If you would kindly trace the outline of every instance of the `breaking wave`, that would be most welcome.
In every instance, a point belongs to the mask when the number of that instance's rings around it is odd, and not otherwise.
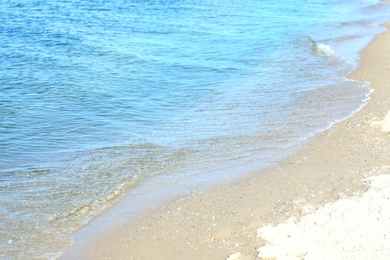
[[[336,51],[329,45],[321,43],[318,43],[310,37],[309,36],[307,37],[311,48],[314,55],[319,56],[335,57],[336,55]]]

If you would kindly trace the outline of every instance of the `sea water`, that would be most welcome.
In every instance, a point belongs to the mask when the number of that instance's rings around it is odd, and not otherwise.
[[[249,165],[259,169],[275,162],[281,154],[309,136],[350,115],[364,104],[370,91],[366,83],[349,80],[346,76],[358,62],[358,51],[382,30],[377,25],[385,19],[384,5],[375,0],[290,0],[281,2],[266,0],[204,0],[101,0],[97,1],[75,0],[2,0],[0,7],[0,259],[56,258],[66,249],[76,231],[143,181],[159,176],[168,176],[178,179],[196,175],[212,178],[214,172],[223,168],[225,175],[235,177]]]

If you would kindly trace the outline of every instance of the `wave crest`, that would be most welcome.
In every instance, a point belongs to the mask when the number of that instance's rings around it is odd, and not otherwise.
[[[329,45],[321,43],[318,43],[310,37],[308,35],[307,39],[308,38],[310,46],[314,55],[319,55],[323,56],[332,57],[336,56],[336,51]]]

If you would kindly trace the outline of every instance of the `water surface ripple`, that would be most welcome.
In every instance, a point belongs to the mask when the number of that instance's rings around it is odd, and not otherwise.
[[[384,17],[383,6],[376,1],[363,0],[323,1],[288,0],[282,3],[273,1],[206,0],[201,2],[192,0],[104,0],[95,1],[77,0],[3,0],[0,6],[0,259],[56,258],[71,241],[73,233],[106,208],[119,200],[124,193],[142,180],[162,175],[182,177],[210,173],[223,167],[227,176],[237,174],[234,170],[251,165],[258,169],[276,161],[281,152],[334,122],[346,117],[361,106],[369,91],[365,84],[344,78],[356,63],[358,50],[379,30],[376,26]]]

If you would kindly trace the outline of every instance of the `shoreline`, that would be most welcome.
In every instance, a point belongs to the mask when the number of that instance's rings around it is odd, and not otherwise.
[[[362,181],[371,176],[389,173],[390,160],[387,158],[390,152],[387,146],[390,140],[389,130],[386,119],[390,109],[390,92],[385,88],[390,88],[390,83],[386,81],[390,66],[390,50],[386,45],[390,40],[390,32],[387,31],[376,36],[362,52],[359,67],[350,74],[350,78],[360,81],[371,82],[370,87],[374,89],[366,106],[349,118],[335,124],[329,129],[311,138],[299,152],[283,161],[276,167],[261,173],[251,174],[237,181],[188,195],[163,204],[137,217],[133,220],[104,233],[84,248],[77,249],[70,247],[62,259],[101,259],[107,257],[115,259],[150,259],[163,256],[167,259],[224,259],[240,255],[240,259],[254,259],[257,255],[257,249],[265,244],[257,235],[257,230],[262,226],[278,224],[292,217],[299,218],[313,212],[325,204],[346,197],[356,196],[368,190],[369,185]],[[390,28],[388,22],[385,27]]]

